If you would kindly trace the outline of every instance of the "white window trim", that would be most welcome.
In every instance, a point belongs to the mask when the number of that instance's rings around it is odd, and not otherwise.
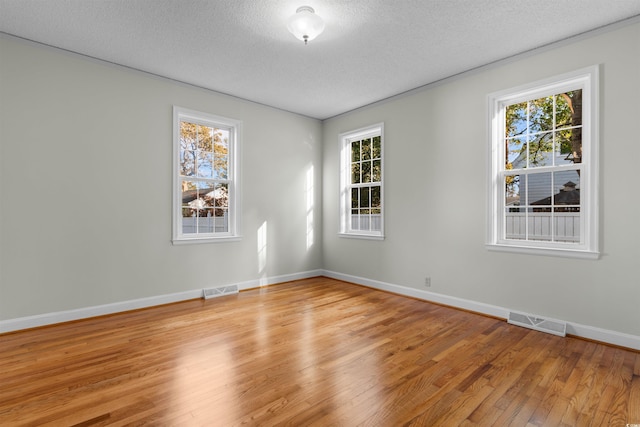
[[[173,245],[210,243],[236,241],[241,239],[241,202],[240,163],[241,159],[240,152],[242,137],[242,121],[214,115],[184,108],[177,106],[173,106],[173,172],[172,241]],[[225,233],[203,233],[195,236],[188,234],[183,234],[181,226],[182,204],[179,175],[180,167],[180,124],[182,120],[213,127],[229,129],[230,133],[229,176],[229,197],[230,201],[229,210],[229,230]]]
[[[340,230],[338,234],[340,237],[375,240],[384,240],[385,207],[384,186],[384,123],[380,123],[340,134],[339,139],[340,165],[340,201],[339,205]],[[380,231],[351,230],[349,227],[349,219],[351,207],[350,195],[346,190],[351,178],[350,168],[351,160],[351,141],[379,135],[381,140],[381,181],[380,185],[381,189],[381,227]]]
[[[599,139],[599,65],[586,68],[511,89],[493,93],[488,95],[489,151],[487,219],[487,238],[486,247],[490,250],[517,253],[591,259],[599,259],[599,157],[598,153]],[[504,107],[513,103],[579,88],[583,88],[583,157],[586,161],[581,173],[581,186],[585,191],[581,191],[581,235],[583,239],[580,244],[571,243],[507,240],[502,238],[503,234],[501,217],[504,210],[504,189],[499,174],[504,169]]]

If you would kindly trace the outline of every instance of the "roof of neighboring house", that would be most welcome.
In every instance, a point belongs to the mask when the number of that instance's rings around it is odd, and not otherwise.
[[[559,192],[553,195],[553,205],[580,205],[580,189],[576,188],[576,184],[571,181],[569,181],[561,188]],[[551,205],[551,196],[547,197],[531,203],[531,205]]]
[[[227,194],[221,189],[216,189],[205,193],[206,190],[200,189],[195,189],[182,192],[182,203],[188,203],[198,198],[198,192],[200,192],[200,197],[205,199],[224,198]]]

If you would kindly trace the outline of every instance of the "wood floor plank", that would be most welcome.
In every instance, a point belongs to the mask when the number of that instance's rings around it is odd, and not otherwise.
[[[467,426],[622,425],[640,422],[640,353],[572,338],[562,338],[510,325],[503,321],[331,279],[321,277],[256,289],[209,300],[195,300],[41,328],[0,335],[0,426],[196,425],[389,426]]]
[[[634,375],[630,387],[631,387],[628,406],[628,424],[640,424],[640,375]]]

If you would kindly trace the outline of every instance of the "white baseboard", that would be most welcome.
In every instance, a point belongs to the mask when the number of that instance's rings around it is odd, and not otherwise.
[[[510,309],[465,299],[403,286],[345,274],[324,270],[322,275],[332,278],[398,294],[475,312],[500,318],[507,319]],[[567,334],[587,339],[636,350],[640,350],[640,337],[632,335],[581,324],[567,322]]]
[[[236,283],[240,290],[245,290],[275,284],[321,276],[323,275],[323,270],[318,269],[304,272],[276,276],[266,277],[244,282]]]
[[[49,325],[82,319],[138,309],[191,299],[197,298],[202,295],[202,289],[150,297],[107,304],[57,312],[43,314],[6,320],[0,321],[0,333],[3,333]]]
[[[0,333],[4,333],[33,328],[82,319],[155,306],[202,297],[203,292],[202,288],[188,291],[119,302],[108,304],[50,313],[0,321]],[[322,275],[322,269],[277,276],[267,277],[235,284],[240,290],[244,290],[272,284],[320,276]]]
[[[239,290],[243,290],[285,282],[320,276],[324,276],[373,288],[475,312],[500,318],[507,319],[510,309],[502,307],[446,295],[336,272],[318,269],[304,272],[261,278],[243,282],[235,283]],[[0,321],[0,333],[4,333],[116,313],[198,298],[202,297],[202,288],[188,291],[77,309],[31,316]],[[575,323],[567,322],[567,334],[636,350],[640,350],[640,337],[623,333]]]

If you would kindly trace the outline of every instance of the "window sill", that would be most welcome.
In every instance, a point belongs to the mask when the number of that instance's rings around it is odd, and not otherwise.
[[[364,239],[365,240],[384,240],[386,236],[382,235],[363,234],[345,233],[338,233],[338,236],[342,238]]]
[[[534,247],[499,244],[486,244],[486,248],[491,251],[533,255],[549,256],[570,258],[595,260],[599,259],[600,253],[596,251],[570,249],[566,248],[550,248]]]
[[[240,241],[242,238],[242,236],[226,236],[222,237],[218,237],[196,238],[191,238],[173,239],[172,242],[173,245],[182,245],[197,244],[220,243],[236,241]]]

